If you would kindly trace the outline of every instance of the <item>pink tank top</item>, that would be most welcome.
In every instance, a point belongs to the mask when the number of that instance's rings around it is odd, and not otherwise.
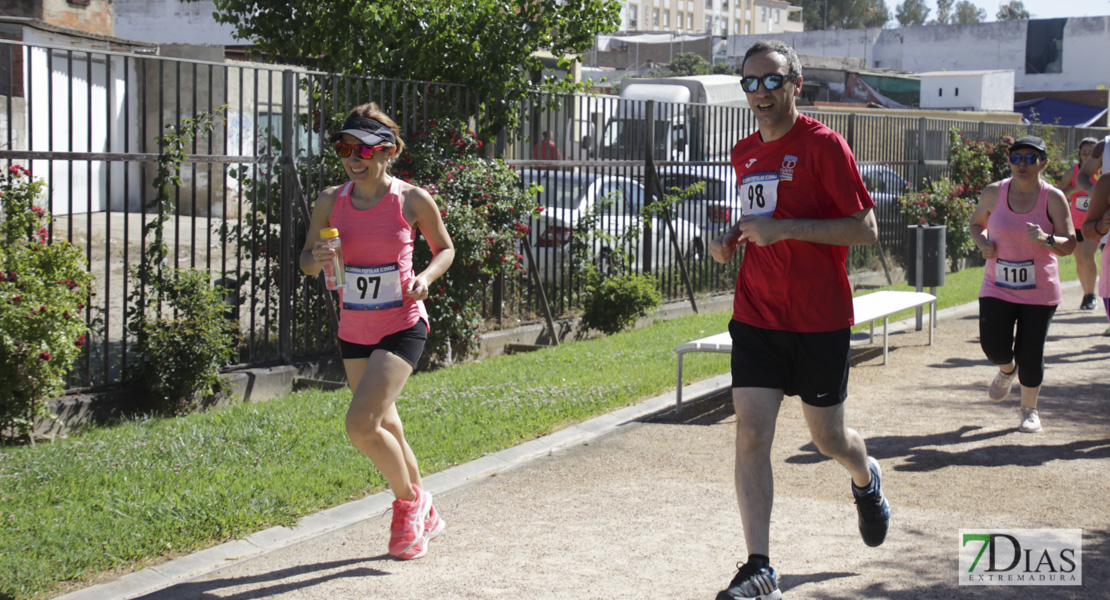
[[[378,204],[364,211],[353,207],[350,196],[354,183],[350,181],[341,187],[330,217],[330,225],[339,231],[347,280],[346,287],[339,292],[341,303],[339,337],[345,341],[366,345],[378,344],[384,336],[408,329],[422,319],[428,325],[428,317],[423,302],[404,296],[403,291],[414,276],[412,256],[416,232],[404,218],[400,179],[394,178],[388,191]]]
[[[1026,223],[1038,224],[1049,235],[1056,233],[1054,227],[1048,217],[1047,204],[1050,189],[1045,182],[1040,181],[1040,192],[1034,208],[1028,213],[1016,213],[1011,210],[1008,200],[1010,178],[1002,181],[997,202],[988,219],[986,235],[988,240],[996,246],[996,257],[987,261],[979,297],[991,297],[1016,303],[1034,305],[1059,305],[1062,300],[1057,257],[1050,249],[1030,239],[1027,234]]]

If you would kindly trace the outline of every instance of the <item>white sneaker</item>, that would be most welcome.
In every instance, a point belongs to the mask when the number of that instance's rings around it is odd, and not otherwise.
[[[989,396],[993,401],[998,402],[1002,401],[1009,395],[1013,381],[1017,374],[1018,370],[1016,365],[1011,373],[1004,373],[1000,368],[998,373],[993,381],[990,385],[989,392]]]
[[[1021,420],[1019,431],[1026,433],[1032,433],[1042,431],[1041,423],[1039,418],[1038,411],[1034,408],[1024,406],[1020,408]]]

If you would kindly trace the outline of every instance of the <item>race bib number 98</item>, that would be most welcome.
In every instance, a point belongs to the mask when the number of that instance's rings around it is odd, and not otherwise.
[[[996,278],[995,285],[1002,288],[1017,290],[1032,289],[1036,288],[1034,261],[1030,260],[1015,262],[998,259],[996,264],[995,271]]]
[[[777,189],[779,181],[779,176],[777,172],[759,173],[746,175],[742,178],[740,190],[741,216],[760,216],[773,214],[777,205]]]
[[[399,266],[394,264],[367,267],[347,265],[345,270],[347,283],[344,289],[343,300],[343,308],[347,310],[378,310],[401,307],[403,303]]]

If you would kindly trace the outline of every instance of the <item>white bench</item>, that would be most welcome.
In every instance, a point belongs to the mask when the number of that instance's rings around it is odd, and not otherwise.
[[[889,317],[903,311],[929,305],[929,345],[933,344],[936,317],[936,297],[929,293],[906,291],[878,291],[856,297],[852,300],[856,325],[866,322],[870,323],[868,342],[874,341],[874,320],[883,319],[883,365],[888,363],[888,339]],[[682,344],[675,348],[677,359],[677,376],[676,405],[681,405],[683,382],[682,375],[684,354],[692,352],[732,353],[732,341],[728,331]]]

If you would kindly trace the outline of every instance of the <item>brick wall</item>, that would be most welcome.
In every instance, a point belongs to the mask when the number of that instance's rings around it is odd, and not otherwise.
[[[112,0],[35,0],[42,5],[40,19],[52,25],[105,36],[114,36],[114,10]]]

